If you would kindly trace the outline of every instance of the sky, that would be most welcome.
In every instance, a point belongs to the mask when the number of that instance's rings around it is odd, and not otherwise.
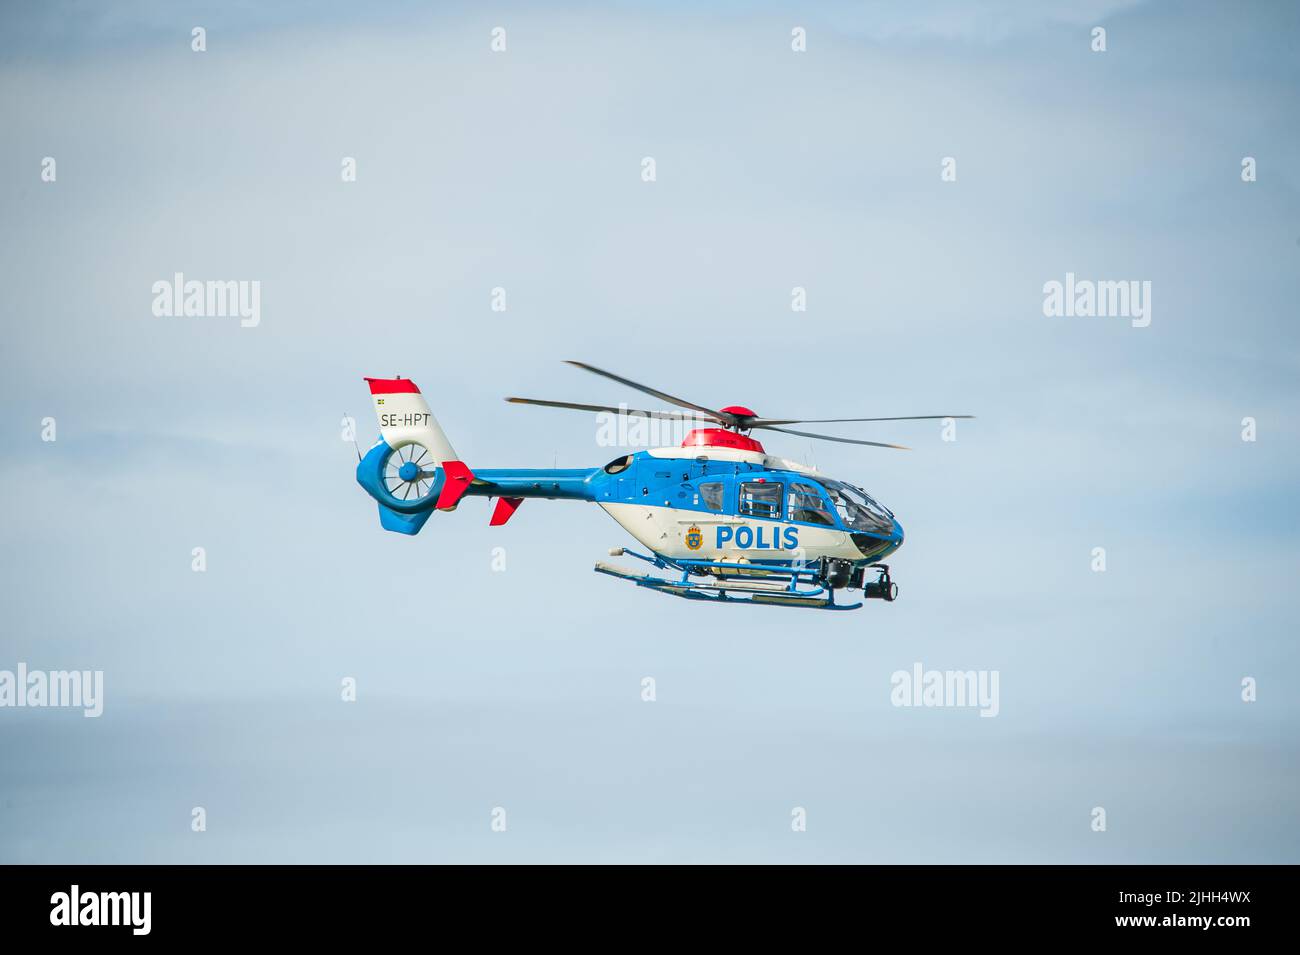
[[[105,712],[0,707],[0,862],[1300,862],[1297,665],[1300,293],[1300,10],[1286,3],[877,4],[327,4],[53,3],[0,8],[0,306],[5,323],[0,428],[4,601],[0,669],[103,670]],[[352,415],[364,447],[377,431],[362,376],[413,377],[469,467],[597,467],[623,451],[600,444],[594,416],[505,404],[507,394],[613,405],[639,396],[561,363],[580,359],[709,406],[743,404],[770,418],[972,414],[946,442],[937,422],[864,425],[835,433],[910,445],[905,453],[772,435],[766,448],[865,487],[899,516],[908,540],[891,562],[901,599],[847,614],[695,605],[591,573],[608,548],[633,542],[597,507],[529,500],[505,528],[490,528],[485,500],[434,516],[415,539],[382,532],[340,421]],[[891,703],[891,675],[914,666],[999,674],[999,715]],[[189,279],[260,282],[260,319],[154,315],[154,284],[181,272]],[[1151,320],[1044,315],[1044,284],[1077,279],[1151,282]]]

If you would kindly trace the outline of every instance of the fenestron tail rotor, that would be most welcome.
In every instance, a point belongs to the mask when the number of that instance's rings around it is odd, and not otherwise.
[[[694,403],[583,362],[566,360],[566,363],[619,383],[686,410],[685,412],[636,410],[628,408],[528,398],[508,397],[507,402],[574,410],[623,414],[670,420],[697,421],[733,431],[767,430],[821,440],[891,449],[910,450],[902,445],[862,440],[792,429],[784,426],[803,424],[890,422],[956,419],[973,419],[974,415],[935,415],[817,419],[773,418],[761,417],[747,409],[737,406],[714,409]]]
[[[384,487],[395,498],[401,501],[413,503],[427,497],[432,491],[437,466],[430,451],[421,444],[409,443],[392,450],[384,463],[383,472]]]

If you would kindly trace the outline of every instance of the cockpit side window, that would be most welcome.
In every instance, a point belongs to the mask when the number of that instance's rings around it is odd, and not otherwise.
[[[812,485],[799,482],[792,482],[789,489],[788,504],[788,520],[792,521],[830,526],[835,526],[835,522],[819,489]]]
[[[783,486],[778,482],[757,481],[741,483],[740,488],[738,514],[780,520],[782,512],[782,494]]]
[[[850,529],[885,535],[891,533],[893,526],[892,515],[862,490],[839,481],[822,480],[843,523]]]
[[[839,488],[831,488],[830,493],[841,520],[847,527],[858,530],[865,530],[864,521],[857,506],[846,497]]]
[[[700,499],[708,510],[716,512],[722,512],[724,505],[724,484],[719,482],[700,483],[699,488]]]

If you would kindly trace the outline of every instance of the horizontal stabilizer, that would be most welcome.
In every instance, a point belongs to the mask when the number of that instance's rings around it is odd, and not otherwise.
[[[506,524],[524,500],[519,497],[499,497],[490,520],[490,526],[500,526]]]

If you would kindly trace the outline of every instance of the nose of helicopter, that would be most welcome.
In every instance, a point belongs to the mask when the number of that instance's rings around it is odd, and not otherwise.
[[[904,537],[904,532],[900,523],[895,519],[891,519],[892,526],[887,534],[883,532],[876,534],[855,532],[850,535],[855,545],[863,558],[870,560],[881,560],[896,551],[902,544]]]

